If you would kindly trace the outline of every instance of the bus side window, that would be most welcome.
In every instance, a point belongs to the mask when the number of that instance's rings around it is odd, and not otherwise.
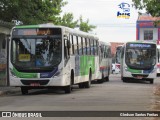
[[[81,40],[82,42],[82,40],[80,36],[78,36],[78,45],[79,51],[79,55],[80,55],[84,54],[82,52],[82,47],[83,49],[82,44]]]
[[[69,40],[71,45],[69,46],[72,48],[68,49],[71,51],[69,51],[71,56],[72,55],[74,54],[73,43],[73,36],[71,35],[69,35]]]
[[[89,55],[91,55],[92,50],[91,43],[91,39],[89,39]]]
[[[98,50],[98,40],[96,40],[96,47],[97,55],[99,55]]]
[[[77,46],[77,53],[79,56],[79,45],[78,36],[76,36]]]
[[[83,41],[83,37],[81,37],[81,46],[82,56],[84,53],[84,51],[83,46],[84,46],[83,43],[84,45]]]
[[[67,40],[64,40],[64,58],[67,59],[68,57],[68,51],[67,44]]]
[[[85,38],[81,39],[83,40],[83,54],[86,55],[86,49],[85,42]]]
[[[85,44],[86,54],[86,56],[88,51],[87,50],[87,38],[85,38]]]
[[[72,45],[73,43],[74,54],[77,54],[77,43],[76,36],[73,35],[73,40]]]
[[[93,40],[93,55],[95,55],[95,40]]]
[[[97,54],[97,42],[98,41],[94,40],[94,49],[95,57]]]

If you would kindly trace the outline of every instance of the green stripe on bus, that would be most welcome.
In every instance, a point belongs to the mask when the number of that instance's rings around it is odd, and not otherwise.
[[[18,72],[14,67],[12,71],[14,75],[20,78],[38,78],[38,74],[36,73],[28,73]]]
[[[88,75],[89,73],[89,68],[91,68],[92,72],[92,74],[95,73],[95,57],[93,56],[81,56],[80,59],[80,75]]]
[[[25,26],[17,26],[14,28],[39,28],[39,25],[27,25]]]
[[[128,66],[127,70],[132,73],[142,73],[142,70],[140,70],[130,69]]]

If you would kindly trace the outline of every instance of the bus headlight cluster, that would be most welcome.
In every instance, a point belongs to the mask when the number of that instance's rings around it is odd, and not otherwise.
[[[127,70],[128,72],[128,68],[126,67],[124,67],[126,72]]]
[[[53,76],[52,78],[60,76],[62,73],[62,69],[59,69]]]
[[[13,70],[10,68],[10,72],[12,76],[13,77],[18,78]]]

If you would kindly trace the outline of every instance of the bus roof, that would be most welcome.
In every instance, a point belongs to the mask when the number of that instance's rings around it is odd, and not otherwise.
[[[21,29],[19,28],[23,29],[36,28],[59,28],[64,29],[65,34],[66,33],[69,33],[70,31],[71,35],[79,35],[83,37],[87,37],[97,39],[98,41],[98,37],[93,34],[88,33],[81,31],[71,28],[63,26],[57,25],[55,25],[51,23],[47,23],[45,24],[32,25],[28,25],[16,26],[12,28],[15,29],[13,28],[17,28]]]
[[[99,41],[99,44],[102,45],[102,44],[105,45],[111,46],[111,44],[109,42]]]
[[[139,40],[138,41],[126,42],[127,43],[145,43],[152,44],[156,44],[156,42],[152,41]]]

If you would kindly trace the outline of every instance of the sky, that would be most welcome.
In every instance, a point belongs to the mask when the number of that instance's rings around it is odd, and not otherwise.
[[[97,26],[96,29],[93,30],[92,33],[97,35],[101,41],[114,42],[120,42],[135,41],[136,39],[136,21],[138,17],[138,11],[133,7],[132,6],[132,0],[65,0],[69,3],[62,8],[63,14],[66,13],[70,12],[73,13],[75,19],[78,19],[82,14],[83,19],[85,20],[89,19],[89,23],[93,25]],[[130,4],[130,18],[128,19],[121,18],[117,18],[117,13],[118,11],[122,12],[122,8],[121,10],[118,5],[122,3],[123,2]]]

